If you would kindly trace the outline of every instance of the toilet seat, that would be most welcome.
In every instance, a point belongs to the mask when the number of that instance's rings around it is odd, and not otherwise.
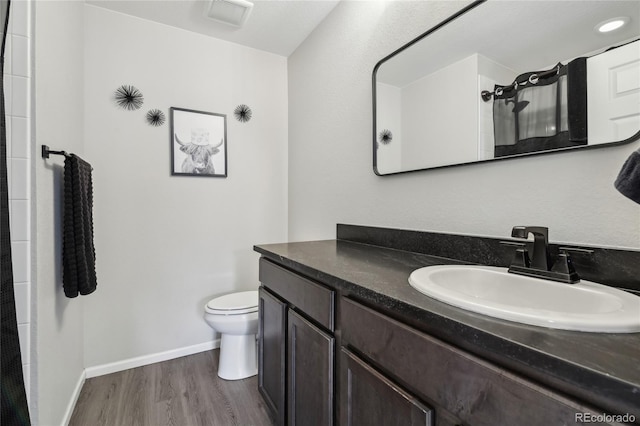
[[[229,294],[212,299],[206,305],[205,310],[207,313],[221,315],[238,315],[256,312],[258,311],[258,291],[246,291]]]

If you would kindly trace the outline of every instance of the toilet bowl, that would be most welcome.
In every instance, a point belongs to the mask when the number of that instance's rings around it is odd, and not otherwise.
[[[218,373],[219,377],[226,380],[238,380],[253,376],[257,374],[256,334],[258,330],[258,291],[246,291],[226,295],[215,298],[208,302],[205,308],[204,319],[214,330],[221,334]]]

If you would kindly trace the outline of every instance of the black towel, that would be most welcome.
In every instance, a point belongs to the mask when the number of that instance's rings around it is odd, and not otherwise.
[[[92,211],[93,205],[92,168],[90,164],[75,155],[71,154],[65,158],[64,173],[64,214],[63,237],[63,287],[66,296],[71,298],[92,293],[96,290],[97,282],[95,267],[95,251],[93,239],[93,222]]]
[[[625,162],[615,182],[615,187],[619,192],[633,201],[640,204],[640,151],[634,151]]]

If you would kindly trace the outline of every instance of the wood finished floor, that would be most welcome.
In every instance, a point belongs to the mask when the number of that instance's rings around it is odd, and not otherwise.
[[[86,380],[68,426],[194,426],[231,425],[250,426],[271,425],[262,399],[257,390],[257,376],[247,379],[235,381],[224,381],[217,376],[219,350],[213,350]]]

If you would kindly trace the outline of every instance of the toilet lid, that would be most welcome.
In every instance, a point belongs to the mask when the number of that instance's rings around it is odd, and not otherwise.
[[[206,304],[206,309],[211,312],[226,314],[239,314],[243,313],[254,312],[258,310],[258,291],[245,291],[225,295],[213,299]]]

